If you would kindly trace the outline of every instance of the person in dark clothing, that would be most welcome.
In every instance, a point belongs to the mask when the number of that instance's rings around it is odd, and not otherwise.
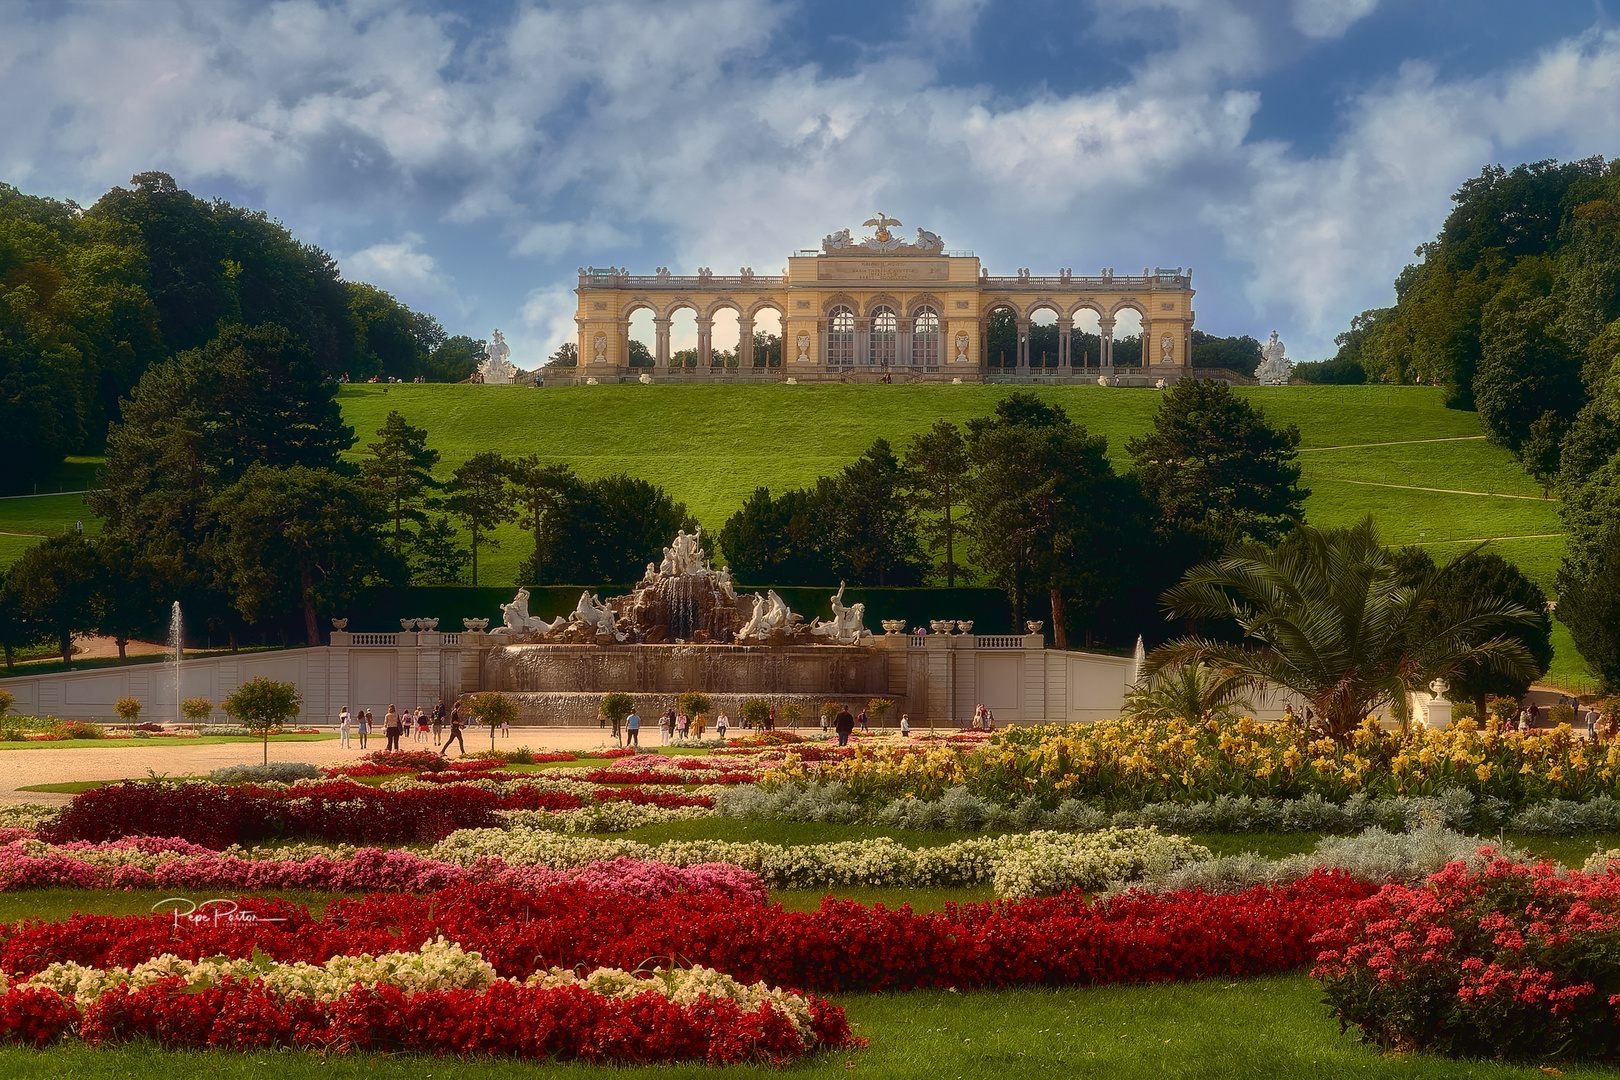
[[[465,746],[462,733],[463,725],[458,701],[451,711],[449,734],[440,752],[443,756],[451,743],[456,743],[460,749],[462,755],[466,754]]]
[[[847,746],[849,738],[855,726],[855,718],[844,705],[840,705],[840,711],[836,714],[834,722],[834,729],[837,734],[839,746]]]

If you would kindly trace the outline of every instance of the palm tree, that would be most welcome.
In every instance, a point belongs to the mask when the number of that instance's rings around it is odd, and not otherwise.
[[[1421,575],[1414,584],[1404,583],[1369,518],[1352,528],[1323,530],[1301,525],[1275,548],[1249,544],[1189,571],[1182,582],[1164,594],[1163,602],[1171,616],[1195,619],[1233,619],[1258,649],[1190,636],[1155,649],[1144,669],[1149,676],[1178,665],[1203,663],[1249,690],[1283,686],[1309,701],[1328,735],[1343,740],[1370,715],[1385,705],[1403,725],[1407,719],[1407,694],[1470,664],[1534,679],[1535,663],[1521,643],[1498,632],[1503,625],[1530,622],[1535,613],[1501,596],[1482,595],[1448,604],[1442,613],[1433,595],[1437,570]]]
[[[1250,707],[1246,696],[1251,684],[1245,676],[1218,670],[1206,664],[1193,662],[1166,666],[1158,670],[1155,676],[1129,693],[1125,702],[1125,713],[1148,720],[1171,720],[1182,719],[1193,722],[1206,718],[1227,719],[1234,709]]]

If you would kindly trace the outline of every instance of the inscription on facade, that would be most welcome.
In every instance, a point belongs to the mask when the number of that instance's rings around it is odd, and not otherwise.
[[[817,280],[864,281],[948,281],[948,262],[944,259],[914,259],[901,260],[877,258],[869,259],[825,257],[817,260]]]

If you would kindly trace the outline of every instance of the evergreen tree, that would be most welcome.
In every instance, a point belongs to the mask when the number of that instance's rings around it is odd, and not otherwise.
[[[1585,482],[1565,487],[1560,511],[1566,532],[1565,554],[1558,575],[1557,618],[1568,627],[1579,652],[1604,681],[1609,690],[1620,689],[1620,456],[1598,469]]]
[[[399,412],[391,410],[382,427],[378,429],[379,441],[368,444],[367,453],[362,463],[362,473],[382,497],[392,519],[391,542],[395,557],[402,557],[404,543],[410,539],[409,522],[423,522],[422,497],[429,488],[438,486],[431,475],[431,469],[439,460],[439,452],[427,447],[428,431],[411,426]]]
[[[829,535],[827,550],[835,572],[857,585],[906,586],[918,584],[927,570],[927,561],[921,554],[915,513],[907,492],[910,480],[886,440],[877,439],[863,455],[836,477],[819,480],[817,494]]]
[[[410,564],[412,579],[425,585],[450,585],[460,583],[462,572],[471,560],[470,550],[459,543],[459,535],[448,515],[440,514],[426,519],[420,527],[412,548]]]
[[[446,487],[445,508],[465,525],[470,534],[472,561],[472,585],[478,583],[478,554],[480,545],[497,546],[497,542],[487,533],[514,516],[507,480],[508,468],[505,459],[495,451],[485,451],[476,455],[455,470]]]
[[[550,516],[556,513],[566,500],[579,498],[581,485],[568,465],[544,463],[536,454],[507,462],[507,474],[519,525],[531,533],[534,543],[533,553],[520,569],[519,580],[536,586],[545,584],[546,558],[546,527]]]
[[[567,579],[579,584],[629,584],[641,579],[647,562],[659,562],[663,548],[679,529],[695,532],[699,525],[682,504],[673,500],[659,487],[620,473],[581,485],[546,518],[545,539],[554,579]]]
[[[814,492],[802,489],[790,490],[775,498],[765,487],[756,488],[720,530],[718,546],[736,580],[754,586],[833,585],[838,576],[826,557],[827,535],[820,502]]]
[[[946,587],[954,587],[957,575],[967,576],[971,571],[958,560],[956,546],[965,528],[964,515],[971,464],[967,443],[957,426],[942,419],[927,431],[914,436],[906,452],[905,465],[911,488],[919,497],[919,507],[927,516],[922,519],[920,529],[932,552],[943,552],[944,560],[939,569],[945,573]]]
[[[115,533],[107,533],[93,540],[94,566],[91,602],[95,633],[113,638],[118,648],[120,661],[125,659],[129,640],[157,632],[165,620],[165,607],[158,573],[138,547],[126,538]]]
[[[56,640],[64,664],[71,661],[73,635],[94,631],[95,619],[91,602],[95,585],[95,552],[86,538],[76,533],[49,538],[27,549],[11,569],[10,577],[18,613],[42,635]]]
[[[1298,486],[1301,470],[1295,457],[1301,434],[1295,426],[1279,429],[1266,423],[1265,414],[1234,394],[1226,383],[1185,379],[1163,394],[1150,432],[1127,443],[1144,494],[1155,506],[1165,529],[1202,535],[1213,549],[1237,541],[1273,542],[1302,511],[1307,492]]]

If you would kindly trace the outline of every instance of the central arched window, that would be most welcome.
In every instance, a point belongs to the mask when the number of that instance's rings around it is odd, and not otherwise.
[[[870,362],[873,366],[887,367],[897,363],[898,318],[893,309],[886,306],[880,306],[872,312]]]
[[[940,347],[940,321],[937,313],[932,307],[921,307],[914,316],[911,364],[918,366],[935,366],[939,365]]]
[[[854,362],[854,354],[855,320],[853,310],[844,306],[834,307],[829,314],[827,322],[827,365],[832,366],[852,366]]]

